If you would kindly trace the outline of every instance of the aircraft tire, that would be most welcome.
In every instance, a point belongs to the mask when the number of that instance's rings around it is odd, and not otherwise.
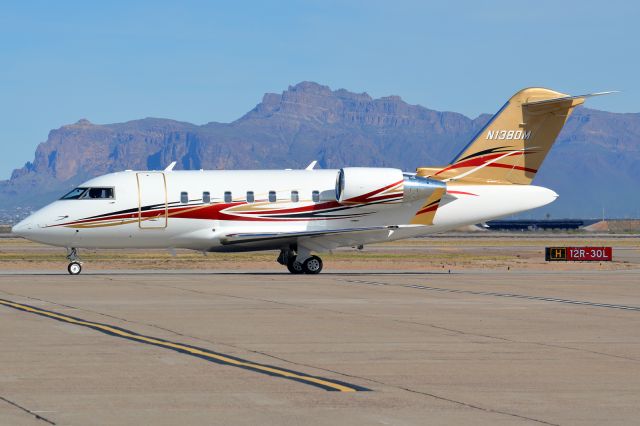
[[[316,256],[310,256],[303,264],[303,269],[305,274],[318,274],[322,271],[323,263],[320,257]]]
[[[288,262],[287,263],[287,268],[291,274],[301,274],[305,272],[302,265],[298,262],[295,261],[295,256],[294,258],[290,258]]]
[[[82,267],[80,263],[78,262],[70,262],[68,266],[68,273],[72,275],[77,275],[81,273]]]

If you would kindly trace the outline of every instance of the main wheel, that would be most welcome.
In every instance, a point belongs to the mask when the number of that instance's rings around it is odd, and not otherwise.
[[[287,264],[287,268],[291,274],[300,274],[304,273],[303,266],[303,265],[298,262],[296,262],[296,259],[297,258],[293,257],[288,260]]]
[[[70,262],[68,266],[68,273],[72,275],[77,275],[81,273],[82,268],[80,263],[78,262]]]
[[[323,265],[322,260],[317,256],[312,256],[305,260],[302,266],[303,266],[304,273],[309,274],[318,274],[322,271]]]

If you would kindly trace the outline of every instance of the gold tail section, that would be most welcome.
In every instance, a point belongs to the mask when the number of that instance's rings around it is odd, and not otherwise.
[[[460,181],[478,184],[530,184],[565,123],[575,107],[583,103],[586,97],[594,95],[571,96],[543,88],[527,88],[515,94],[491,119],[449,166],[436,168],[417,168],[417,175],[449,182]]]

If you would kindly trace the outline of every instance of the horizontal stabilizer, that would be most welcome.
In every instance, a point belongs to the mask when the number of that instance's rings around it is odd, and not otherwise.
[[[536,105],[556,103],[560,103],[560,102],[578,99],[584,99],[593,97],[606,95],[610,94],[619,93],[619,91],[605,91],[603,92],[599,92],[588,94],[571,96],[567,96],[548,99],[530,101],[530,102],[523,103],[523,106]]]

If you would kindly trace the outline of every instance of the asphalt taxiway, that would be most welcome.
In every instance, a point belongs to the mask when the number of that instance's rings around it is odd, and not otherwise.
[[[319,276],[295,276],[277,273],[107,273],[79,275],[47,274],[0,275],[0,424],[556,424],[630,424],[640,417],[640,270],[613,271],[556,271],[552,273],[500,271],[441,273],[324,273]]]

